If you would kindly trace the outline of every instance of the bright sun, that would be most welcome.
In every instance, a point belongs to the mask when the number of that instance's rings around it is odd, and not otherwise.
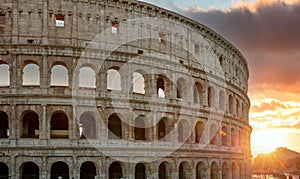
[[[287,147],[286,144],[286,138],[285,134],[281,130],[275,129],[265,129],[263,130],[253,131],[252,134],[251,138],[252,144],[252,149],[254,149],[260,153],[269,153],[273,151],[278,147]]]

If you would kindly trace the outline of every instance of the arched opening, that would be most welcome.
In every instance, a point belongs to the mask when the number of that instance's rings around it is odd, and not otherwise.
[[[68,118],[65,114],[61,112],[56,112],[51,118],[51,128],[50,137],[53,138],[68,138],[69,135],[68,130],[69,126],[68,122]]]
[[[197,164],[196,175],[196,179],[206,179],[207,178],[206,175],[206,170],[205,163],[204,162],[200,162]]]
[[[194,95],[193,93],[194,99],[194,103],[199,103],[200,105],[203,104],[203,98],[202,93],[203,89],[201,84],[198,82],[196,82],[194,86]]]
[[[35,163],[31,162],[27,162],[23,164],[22,163],[21,169],[21,173],[22,179],[39,179],[39,168]]]
[[[10,74],[9,65],[7,64],[1,64],[1,60],[0,62],[0,85],[1,87],[5,87],[6,85],[6,87],[10,86]]]
[[[184,79],[180,78],[181,79],[178,79],[176,84],[177,86],[177,98],[183,98],[185,94],[184,95],[185,90],[184,92],[185,83]]]
[[[145,165],[142,163],[138,163],[135,167],[135,179],[145,179],[147,178]]]
[[[236,142],[236,132],[234,128],[231,128],[231,146],[236,146],[237,145]]]
[[[138,116],[135,120],[134,131],[134,136],[135,140],[146,140],[146,135],[145,124],[144,120],[142,116]]]
[[[189,129],[189,125],[187,121],[185,120],[181,120],[178,125],[178,140],[179,142],[183,142],[187,141],[190,135]]]
[[[80,127],[81,131],[82,131],[80,135],[82,137],[80,138],[95,139],[96,137],[96,125],[94,117],[91,114],[87,113],[83,113],[80,117]]]
[[[228,137],[227,128],[224,126],[223,126],[220,132],[221,136],[222,144],[223,146],[227,146],[228,144]]]
[[[199,121],[198,121],[195,126],[195,143],[200,143],[202,136],[204,132],[204,127],[205,127],[203,123]]]
[[[108,139],[121,139],[122,137],[122,128],[121,121],[117,114],[115,114],[111,115],[108,119]]]
[[[167,167],[165,162],[164,162],[160,164],[159,167],[159,172],[158,170],[159,175],[159,179],[167,179]]]
[[[107,90],[121,90],[121,76],[119,72],[117,70],[113,69],[109,69],[107,72]]]
[[[63,162],[59,161],[60,162],[54,162],[56,163],[52,164],[51,169],[51,179],[69,179],[69,168],[67,164]]]
[[[9,171],[8,167],[5,163],[1,162],[0,163],[0,179],[8,179],[9,177]]]
[[[223,111],[224,111],[225,107],[225,95],[224,91],[220,91],[219,94],[219,109]]]
[[[96,172],[96,168],[93,162],[88,161],[86,162],[85,162],[81,165],[80,170],[80,179],[95,179],[96,174],[97,176]]]
[[[218,166],[216,162],[213,162],[211,165],[211,179],[218,179],[219,177],[219,171]]]
[[[217,140],[217,136],[218,132],[217,128],[215,124],[212,124],[210,127],[210,144],[215,145],[217,145],[218,141]]]
[[[163,139],[166,135],[166,128],[164,120],[162,120],[164,119],[160,120],[157,126],[158,140],[159,140]]]
[[[240,109],[240,104],[238,99],[236,99],[236,116],[238,116],[239,117],[240,115],[239,110],[240,112],[239,107]]]
[[[187,163],[186,162],[182,162],[179,166],[179,174],[178,172],[179,176],[178,175],[179,179],[188,179],[190,174],[189,169],[189,167]]]
[[[86,88],[96,88],[96,76],[95,72],[92,68],[88,67],[82,67],[81,69],[80,67],[79,74],[79,87]]]
[[[51,86],[65,86],[63,87],[69,86],[68,71],[66,67],[62,65],[56,65],[52,67],[51,72]]]
[[[9,134],[9,130],[8,119],[8,115],[4,112],[0,111],[0,138],[8,138]]]
[[[213,87],[210,86],[208,89],[207,98],[208,105],[209,107],[213,107],[215,98],[214,90]]]
[[[30,63],[32,64],[27,64],[23,69],[23,86],[39,86],[40,84],[40,73],[39,69],[40,70],[38,65],[34,64]]]
[[[109,179],[119,179],[123,178],[122,166],[121,166],[119,162],[113,162],[109,167]]]
[[[243,163],[240,163],[239,166],[239,171],[240,177],[238,178],[245,178],[244,167]]]
[[[139,74],[141,73],[135,72],[133,74],[133,93],[144,94],[145,94],[145,80],[143,76],[144,75]]]
[[[27,111],[23,117],[23,121],[22,130],[23,131],[22,136],[24,138],[38,138],[39,136],[39,117],[35,112],[31,111],[28,112]]]
[[[233,104],[234,100],[233,102],[233,96],[231,95],[229,95],[229,111],[232,115],[233,113]]]
[[[166,90],[165,85],[165,80],[163,76],[161,75],[157,75],[156,79],[157,81],[157,96],[161,98],[165,98],[166,97],[165,92],[165,88]]]
[[[237,172],[237,166],[235,162],[233,162],[232,165],[232,179],[238,179],[238,172],[237,174],[238,170]]]
[[[229,179],[229,168],[227,163],[225,161],[222,166],[222,179]]]

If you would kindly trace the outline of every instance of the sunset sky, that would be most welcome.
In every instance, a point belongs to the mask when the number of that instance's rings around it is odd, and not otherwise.
[[[287,147],[293,150],[300,152],[300,0],[194,0],[143,0],[143,1],[163,7],[187,16],[206,25],[223,36],[237,47],[247,59],[250,70],[249,89],[249,95],[252,105],[250,112],[250,123],[253,127],[252,138],[252,153],[255,157],[258,153],[264,153],[272,151],[278,146]]]

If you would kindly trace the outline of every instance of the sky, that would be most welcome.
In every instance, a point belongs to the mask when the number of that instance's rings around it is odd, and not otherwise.
[[[163,7],[193,19],[209,27],[224,37],[231,42],[240,50],[247,60],[250,72],[249,86],[249,90],[248,94],[251,100],[250,119],[250,124],[253,128],[251,139],[253,157],[260,153],[267,153],[272,151],[277,147],[287,147],[293,150],[300,152],[300,49],[300,0],[193,0],[143,0],[143,1]]]

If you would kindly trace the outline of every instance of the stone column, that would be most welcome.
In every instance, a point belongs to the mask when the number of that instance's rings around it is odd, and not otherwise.
[[[47,105],[48,104],[44,103],[40,106],[42,106],[43,110],[41,122],[39,134],[40,134],[40,139],[47,139],[47,131],[48,133],[47,128],[47,111],[46,109]]]

